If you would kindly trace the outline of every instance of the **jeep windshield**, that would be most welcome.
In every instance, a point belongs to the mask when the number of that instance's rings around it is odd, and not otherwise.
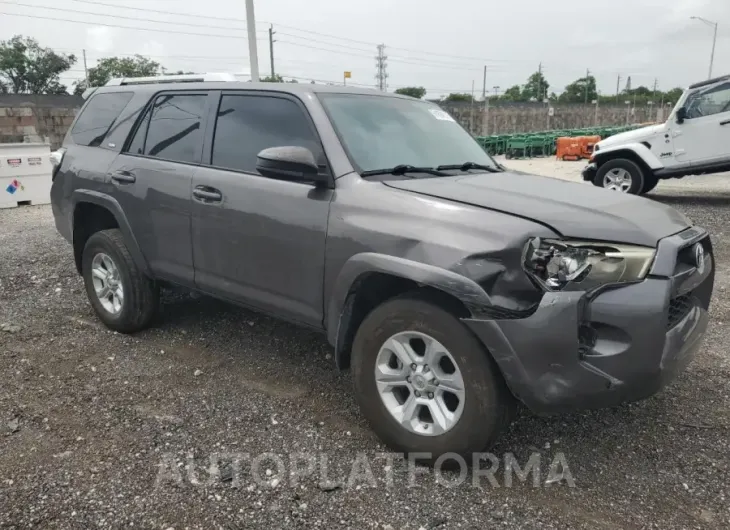
[[[471,136],[447,113],[435,104],[417,100],[376,95],[320,93],[319,97],[355,168],[364,176],[391,174],[429,177],[450,176],[456,171],[501,171],[501,169]]]

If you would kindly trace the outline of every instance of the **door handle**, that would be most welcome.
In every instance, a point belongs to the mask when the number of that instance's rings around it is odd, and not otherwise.
[[[726,120],[719,122],[720,125],[722,126],[730,124],[730,120]]]
[[[193,191],[193,196],[198,199],[205,202],[218,202],[222,201],[222,194],[218,189],[201,186],[197,186]]]
[[[124,170],[120,170],[111,174],[111,179],[118,183],[132,183],[136,182],[136,178],[134,174],[128,171]]]

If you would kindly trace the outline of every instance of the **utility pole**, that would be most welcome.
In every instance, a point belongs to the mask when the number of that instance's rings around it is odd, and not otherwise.
[[[588,68],[586,71],[585,94],[585,102],[586,106],[588,102],[588,85],[589,81],[590,71]]]
[[[385,92],[387,89],[387,55],[385,55],[385,44],[377,45],[378,54],[376,57],[376,75],[375,77],[377,81],[378,90]]]
[[[83,49],[83,57],[85,76],[85,82],[87,89],[89,84],[88,75],[87,62],[86,55],[86,51],[87,50]]]
[[[273,25],[270,25],[269,32],[270,61],[271,73],[272,81],[275,77],[274,54],[274,42],[273,36],[275,33],[273,30]]]
[[[616,94],[616,102],[618,105],[619,100],[620,86],[621,76],[619,73],[617,77]]]
[[[252,82],[259,82],[259,71],[257,49],[256,32],[254,8],[254,0],[245,0],[248,41],[249,49],[250,73]]]
[[[542,64],[541,62],[539,63],[538,74],[539,74],[538,79],[538,86],[537,101],[541,101],[543,99],[542,96]]]
[[[471,110],[470,129],[469,133],[474,134],[474,123],[475,119],[474,114],[474,109],[475,105],[474,96],[475,83],[473,79],[472,81],[471,102]]]
[[[488,120],[489,104],[487,95],[486,90],[486,85],[487,67],[485,64],[483,75],[483,87],[482,94],[483,102],[482,127],[482,136],[486,136],[488,132]]]

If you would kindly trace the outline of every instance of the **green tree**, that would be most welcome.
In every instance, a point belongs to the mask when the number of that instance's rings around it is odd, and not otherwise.
[[[501,97],[502,100],[509,101],[523,101],[522,88],[518,85],[514,85],[506,90]]]
[[[96,66],[88,69],[88,76],[89,86],[96,87],[105,85],[111,78],[130,77],[147,77],[159,75],[162,69],[159,63],[140,55],[136,55],[133,57],[109,57],[99,60]]]
[[[667,102],[676,103],[685,91],[681,87],[676,87],[664,93],[664,99],[665,103]]]
[[[276,74],[272,76],[268,76],[261,78],[260,77],[260,82],[268,82],[285,83],[283,82],[290,83],[297,83],[299,82],[295,79],[291,79],[287,81],[280,75]]]
[[[426,89],[423,87],[417,87],[404,87],[396,89],[395,92],[397,94],[409,96],[418,99],[422,99],[426,93]]]
[[[67,93],[67,87],[59,82],[59,75],[70,69],[76,63],[76,58],[73,54],[69,55],[56,53],[50,48],[44,48],[34,39],[17,35],[9,40],[0,42],[0,92],[43,94],[54,94]]]
[[[559,102],[564,103],[585,103],[587,100],[588,104],[597,99],[598,95],[597,93],[596,80],[594,76],[589,76],[587,77],[583,77],[566,86],[564,91],[558,98]]]
[[[472,102],[473,99],[471,95],[466,93],[451,93],[443,99],[443,101],[452,102]]]
[[[528,79],[522,90],[522,99],[526,101],[533,100],[542,101],[548,93],[549,86],[550,86],[542,72],[539,71],[532,74]]]

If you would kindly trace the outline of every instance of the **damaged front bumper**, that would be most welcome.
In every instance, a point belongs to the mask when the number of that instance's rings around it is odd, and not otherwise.
[[[583,180],[592,182],[595,178],[597,171],[598,167],[596,163],[589,163],[582,171],[581,173]]]
[[[482,341],[497,362],[512,393],[535,413],[550,413],[576,409],[605,407],[645,398],[655,393],[687,366],[700,344],[708,323],[708,309],[714,281],[714,265],[710,240],[705,230],[694,228],[660,241],[655,261],[647,278],[643,281],[590,294],[583,292],[547,292],[536,311],[526,318],[505,320],[465,319],[466,323]],[[706,256],[703,266],[692,264],[696,242],[702,244]]]

